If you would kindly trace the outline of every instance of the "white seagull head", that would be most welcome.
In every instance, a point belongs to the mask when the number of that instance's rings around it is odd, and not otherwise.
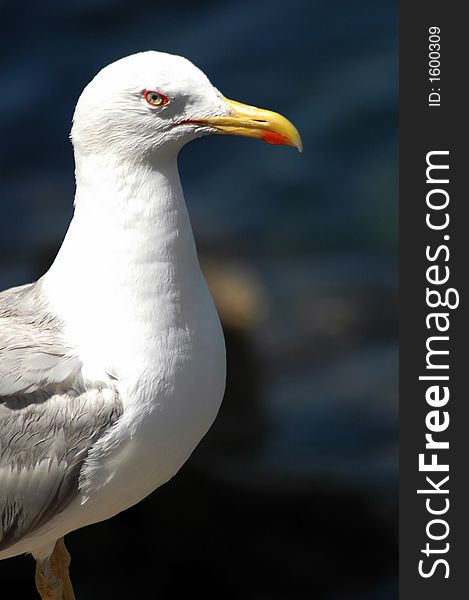
[[[276,113],[242,104],[225,98],[211,83],[204,73],[183,57],[155,51],[147,51],[123,58],[102,69],[86,87],[80,97],[75,110],[71,135],[75,149],[81,154],[111,154],[120,158],[133,156],[142,159],[158,157],[173,157],[188,142],[198,137],[212,133],[225,133],[259,138],[269,143],[295,146],[300,152],[302,148],[300,135],[296,129],[287,119]]]

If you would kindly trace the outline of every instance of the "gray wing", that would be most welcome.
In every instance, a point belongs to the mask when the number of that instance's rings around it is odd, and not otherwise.
[[[45,298],[39,282],[37,283],[10,289],[0,294],[0,396],[12,395],[21,392],[28,393],[42,389],[46,386],[64,383],[76,377],[82,366],[80,361],[71,348],[67,347],[61,337],[62,327],[61,322],[48,311]]]
[[[65,508],[77,494],[80,471],[89,451],[95,443],[117,420],[122,412],[122,406],[117,393],[112,387],[85,389],[78,382],[81,364],[61,339],[61,326],[48,314],[40,289],[36,284],[0,293],[0,552],[36,530]]]
[[[37,392],[19,397],[0,399],[0,552],[37,529],[65,508],[77,494],[81,468],[95,442],[116,422],[122,411],[121,403],[115,391],[107,388],[76,392],[54,394]]]

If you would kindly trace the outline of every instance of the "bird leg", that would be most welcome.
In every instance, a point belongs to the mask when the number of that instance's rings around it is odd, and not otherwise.
[[[36,566],[35,580],[37,590],[42,600],[62,600],[63,594],[63,583],[57,576],[52,573],[50,562],[50,558],[45,560],[37,561]]]
[[[56,543],[54,550],[50,557],[42,561],[37,561],[36,566],[36,586],[42,600],[75,600],[75,597],[69,574],[70,556],[65,546],[64,539],[60,538]]]
[[[69,573],[69,568],[71,561],[70,555],[65,545],[64,538],[62,537],[57,541],[54,553],[57,552],[58,556],[58,565],[60,569],[60,576],[63,586],[63,600],[75,600],[75,595]]]

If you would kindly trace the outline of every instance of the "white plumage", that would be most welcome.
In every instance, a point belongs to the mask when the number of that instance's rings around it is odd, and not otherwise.
[[[201,272],[177,169],[177,153],[186,142],[209,133],[232,133],[300,147],[300,137],[292,125],[279,115],[227,100],[196,67],[184,58],[150,51],[122,59],[103,69],[85,89],[76,107],[72,132],[76,164],[75,214],[58,255],[50,270],[35,284],[0,294],[0,358],[3,365],[0,369],[0,483],[0,559],[29,551],[37,558],[44,599],[57,577],[48,561],[57,541],[69,531],[110,517],[141,500],[176,473],[213,422],[221,403],[225,381],[225,356],[223,336],[217,313]]]

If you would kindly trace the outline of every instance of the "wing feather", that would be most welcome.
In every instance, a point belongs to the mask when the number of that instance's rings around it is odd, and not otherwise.
[[[19,393],[30,393],[46,387],[69,381],[79,373],[82,365],[73,348],[68,347],[62,335],[62,324],[58,318],[50,314],[40,283],[37,283],[10,289],[0,294],[0,396],[9,396]]]
[[[4,550],[35,531],[66,507],[78,492],[80,472],[91,448],[114,424],[122,413],[122,404],[114,386],[85,389],[80,377],[82,363],[64,340],[61,321],[50,314],[40,283],[10,289],[0,294],[0,551]]]
[[[0,551],[30,534],[65,508],[77,494],[81,469],[92,447],[113,425],[122,413],[122,404],[116,391],[111,388],[97,388],[80,392],[72,390],[66,393],[53,394],[45,400],[42,394],[35,393],[23,396],[23,402],[15,404],[16,408],[9,408],[5,402],[0,403]]]

